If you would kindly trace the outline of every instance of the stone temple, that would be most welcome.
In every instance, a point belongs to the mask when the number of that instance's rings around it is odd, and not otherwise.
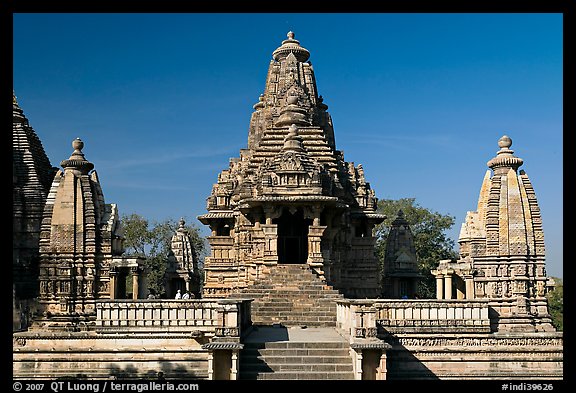
[[[375,241],[371,230],[386,217],[376,213],[376,197],[365,178],[362,166],[344,161],[343,153],[336,148],[332,121],[322,97],[318,95],[313,68],[308,61],[310,54],[291,33],[273,53],[268,72],[265,89],[254,109],[250,122],[247,149],[240,150],[240,157],[231,160],[228,168],[221,172],[208,200],[208,213],[198,218],[210,227],[213,235],[208,238],[212,252],[205,262],[206,280],[204,290],[206,296],[215,297],[225,296],[236,289],[245,288],[279,264],[306,264],[319,276],[349,297],[374,297],[379,295],[379,264],[373,252]]]
[[[52,167],[36,134],[14,96],[13,105],[13,295],[13,375],[15,379],[136,379],[252,379],[354,379],[405,380],[440,379],[559,380],[563,378],[563,335],[552,326],[545,295],[551,287],[546,273],[542,220],[533,186],[511,148],[512,141],[507,135],[498,140],[499,152],[488,163],[476,211],[468,212],[460,234],[459,259],[439,261],[432,273],[437,281],[437,299],[415,299],[415,288],[420,277],[413,235],[401,211],[392,223],[382,266],[375,255],[373,228],[386,218],[376,212],[377,200],[360,164],[348,163],[336,148],[332,120],[317,89],[309,52],[290,34],[272,54],[265,86],[250,120],[247,147],[219,174],[206,203],[208,212],[197,218],[211,229],[210,254],[204,261],[204,282],[200,283],[199,263],[182,219],[171,240],[172,250],[166,257],[166,292],[189,290],[195,295],[192,299],[148,299],[145,260],[125,254],[118,206],[105,202],[103,189],[94,164],[86,159],[84,142],[78,138],[72,141],[72,154],[60,162],[61,169]]]

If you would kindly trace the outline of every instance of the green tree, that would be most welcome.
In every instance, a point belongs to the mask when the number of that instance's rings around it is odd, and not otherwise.
[[[555,286],[553,290],[548,292],[546,296],[548,300],[548,304],[549,312],[552,318],[552,322],[555,328],[559,331],[563,331],[563,280],[560,278],[552,277],[555,282]]]
[[[445,231],[449,229],[454,225],[455,217],[441,214],[420,206],[415,202],[415,198],[403,198],[398,200],[391,200],[387,199],[378,201],[378,212],[387,215],[385,221],[376,227],[377,242],[376,247],[378,257],[382,266],[385,253],[386,241],[392,222],[397,216],[398,211],[402,210],[407,221],[410,225],[413,235],[419,267],[422,278],[418,285],[418,295],[422,298],[435,298],[435,279],[430,271],[437,267],[439,260],[455,258],[459,255],[454,249],[455,242],[446,235]]]
[[[178,221],[170,218],[163,221],[150,223],[147,219],[137,214],[122,215],[121,222],[125,238],[124,245],[127,255],[131,255],[144,257],[148,275],[148,286],[150,291],[161,297],[165,297],[165,289],[164,276],[171,244],[171,239],[178,227]],[[203,263],[207,247],[204,238],[200,236],[200,231],[198,227],[194,225],[186,224],[186,228],[191,237],[194,250],[198,259],[198,266],[202,277]]]

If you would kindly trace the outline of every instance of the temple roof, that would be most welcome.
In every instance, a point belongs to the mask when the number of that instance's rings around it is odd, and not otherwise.
[[[280,61],[284,59],[291,53],[293,54],[298,61],[303,62],[307,61],[310,56],[310,52],[306,49],[300,46],[300,42],[294,38],[295,34],[291,31],[287,33],[287,39],[283,41],[281,46],[276,49],[273,53],[273,57],[275,61]]]
[[[523,160],[513,155],[514,151],[509,149],[512,144],[511,138],[505,135],[498,140],[499,150],[496,157],[492,158],[487,164],[493,171],[492,177],[489,169],[484,176],[478,201],[477,211],[467,213],[466,220],[462,225],[459,240],[460,245],[465,255],[469,254],[473,257],[490,256],[535,256],[544,257],[545,250],[541,216],[534,189],[526,173],[522,169],[517,174],[517,168],[523,164]],[[475,243],[475,247],[470,247],[468,243]]]
[[[240,150],[240,157],[231,159],[228,168],[221,172],[208,200],[208,211],[232,210],[237,206],[264,202],[273,203],[298,203],[306,201],[324,201],[331,204],[336,201],[341,205],[347,205],[358,212],[373,213],[376,205],[376,199],[369,183],[364,179],[363,168],[344,161],[343,152],[336,150],[332,121],[322,97],[318,95],[314,71],[308,60],[311,53],[300,45],[293,32],[289,32],[288,37],[273,53],[273,59],[270,63],[264,91],[259,97],[250,121],[247,149]]]
[[[61,165],[65,170],[68,169],[76,170],[83,174],[86,174],[95,167],[91,162],[86,160],[82,150],[84,146],[84,142],[80,138],[76,138],[72,143],[72,147],[74,148],[74,151],[70,157],[66,160],[61,161]]]
[[[504,134],[498,141],[498,145],[501,149],[497,152],[497,156],[491,159],[487,164],[490,168],[496,172],[503,173],[512,168],[515,172],[523,163],[523,159],[513,156],[514,151],[509,149],[512,144],[512,139]]]
[[[13,93],[13,133],[12,138],[14,186],[20,188],[22,192],[30,196],[35,195],[39,192],[45,196],[48,192],[56,169],[51,165],[40,140],[34,129],[29,124],[28,120],[19,105],[14,92]]]

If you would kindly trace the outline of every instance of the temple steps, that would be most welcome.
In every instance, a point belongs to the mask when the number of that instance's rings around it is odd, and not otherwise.
[[[256,331],[248,337],[240,354],[240,379],[251,380],[325,380],[330,379],[349,380],[354,379],[352,359],[349,353],[349,344],[332,328],[316,328],[312,329],[288,328],[276,328],[266,327]]]
[[[254,298],[251,309],[252,313],[252,321],[254,325],[272,325],[276,324],[288,326],[327,327],[336,327],[336,301],[344,296],[328,285],[309,269],[308,265],[278,265],[273,268],[270,274],[258,280],[254,284],[231,295],[230,298]]]

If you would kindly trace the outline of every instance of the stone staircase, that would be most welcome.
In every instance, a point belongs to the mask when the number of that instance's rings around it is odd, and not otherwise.
[[[269,275],[259,280],[253,285],[229,296],[233,298],[251,297],[255,299],[252,303],[252,321],[254,325],[267,325],[280,324],[284,326],[329,327],[336,327],[336,304],[334,300],[344,298],[341,294],[323,281],[305,265],[279,265],[274,267]]]
[[[249,336],[240,355],[239,378],[246,380],[350,380],[354,379],[352,359],[349,353],[349,344],[332,328],[312,328],[308,329],[273,327],[261,327]],[[282,329],[286,331],[299,330],[298,337],[271,338],[269,331]],[[287,335],[293,336],[292,331]]]

